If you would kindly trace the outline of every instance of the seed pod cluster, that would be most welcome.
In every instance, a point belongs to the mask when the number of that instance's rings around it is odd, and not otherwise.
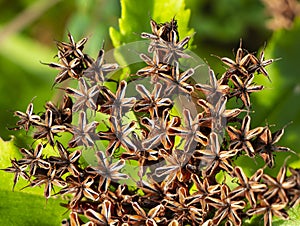
[[[273,167],[275,163],[274,152],[293,152],[288,148],[276,145],[284,133],[284,128],[273,132],[269,126],[251,127],[251,93],[261,91],[264,87],[253,83],[254,76],[261,74],[269,79],[269,75],[265,68],[275,60],[265,60],[263,50],[258,57],[242,48],[242,41],[237,51],[235,60],[225,57],[219,58],[226,67],[226,71],[218,79],[212,68],[208,69],[209,78],[206,84],[194,82],[193,76],[201,76],[195,68],[181,69],[186,67],[183,60],[193,57],[185,51],[191,37],[180,39],[176,19],[170,21],[160,25],[151,19],[151,33],[142,33],[141,38],[148,40],[148,53],[140,53],[140,59],[147,64],[125,80],[115,81],[110,79],[110,74],[119,70],[118,63],[105,63],[105,52],[103,47],[95,60],[83,51],[88,38],[75,42],[71,34],[68,34],[69,42],[57,42],[58,54],[58,63],[46,64],[60,71],[54,80],[54,86],[71,79],[78,82],[78,88],[68,87],[63,89],[65,93],[62,104],[46,103],[44,112],[35,115],[32,102],[28,106],[26,112],[16,111],[15,116],[20,117],[16,129],[23,129],[38,141],[36,147],[29,150],[21,148],[22,159],[11,159],[11,165],[3,170],[15,174],[14,185],[20,176],[29,182],[28,187],[44,185],[44,198],[60,195],[68,198],[67,203],[61,203],[70,211],[69,220],[63,220],[63,225],[148,225],[166,225],[170,226],[183,225],[240,225],[254,215],[263,215],[264,225],[271,225],[273,215],[288,220],[287,208],[300,204],[300,171],[283,165],[275,178],[264,172],[265,167]],[[257,170],[253,175],[247,176],[242,167],[236,165],[235,160],[244,155],[254,158],[260,155],[267,165]],[[196,105],[197,112],[183,106],[180,112],[175,114],[174,109],[178,108],[175,101],[179,97]],[[96,164],[85,163],[83,153],[88,149],[94,149]],[[232,179],[235,186],[229,186],[225,180],[219,181],[216,176],[221,173]],[[47,156],[43,153],[46,147],[55,149],[57,155]],[[137,96],[126,95],[131,84],[136,88]],[[236,98],[236,107],[232,109],[227,107],[227,102]],[[65,144],[61,139],[61,135],[71,133],[71,137]],[[139,83],[140,79],[147,79],[149,84]],[[287,170],[292,174],[288,177]]]

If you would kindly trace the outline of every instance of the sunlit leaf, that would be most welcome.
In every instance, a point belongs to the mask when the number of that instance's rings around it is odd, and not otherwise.
[[[45,225],[45,226],[60,225],[62,215],[66,210],[58,204],[64,202],[58,198],[50,198],[47,202],[43,195],[43,188],[41,187],[19,190],[29,184],[21,178],[17,184],[13,193],[12,188],[14,175],[0,170],[0,176],[1,180],[0,187],[0,217],[0,225],[8,225],[13,226],[22,225],[26,226]],[[1,152],[0,157],[0,168],[2,169],[10,166],[10,159],[15,158],[19,159],[21,156],[18,150],[14,145],[13,140],[7,141],[3,141],[0,137],[0,148]]]

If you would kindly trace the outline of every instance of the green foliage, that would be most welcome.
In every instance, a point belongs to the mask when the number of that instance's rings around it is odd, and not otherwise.
[[[0,225],[15,226],[19,225],[28,226],[43,225],[47,226],[60,225],[62,215],[66,208],[61,207],[62,200],[58,198],[52,198],[46,201],[43,195],[43,188],[25,189],[21,191],[19,190],[26,186],[25,181],[21,178],[16,187],[14,193],[12,190],[14,175],[0,170],[0,176],[1,180],[0,187]],[[0,148],[1,152],[0,159],[0,169],[7,168],[10,164],[10,159],[15,158],[21,158],[18,150],[15,146],[13,140],[7,141],[3,141],[0,137]]]
[[[289,215],[290,220],[283,220],[275,216],[272,222],[272,226],[299,226],[300,222],[300,207],[298,206],[296,207],[291,209],[287,211]],[[243,223],[243,226],[263,226],[264,224],[263,214],[258,216],[255,216]]]
[[[274,219],[274,221],[272,223],[273,226],[299,226],[300,222],[300,207],[298,204],[298,206],[294,208],[289,210],[288,213],[290,217],[290,219],[285,221],[280,219]]]
[[[41,226],[39,225],[48,226],[59,226],[62,218],[62,215],[65,210],[64,208],[59,206],[60,200],[51,199],[46,202],[44,197],[41,195],[37,195],[29,194],[22,192],[12,192],[7,190],[5,191],[0,190],[0,212],[1,216],[0,221],[0,225],[12,226],[16,226],[20,225],[25,226]]]

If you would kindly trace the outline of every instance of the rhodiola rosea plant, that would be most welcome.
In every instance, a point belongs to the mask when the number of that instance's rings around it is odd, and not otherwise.
[[[287,210],[299,204],[299,170],[288,167],[284,164],[275,178],[264,172],[266,167],[272,168],[276,163],[274,155],[277,152],[293,152],[288,148],[279,146],[277,143],[283,135],[285,128],[275,131],[268,125],[253,127],[251,123],[251,93],[260,91],[265,87],[253,83],[254,76],[263,76],[268,80],[272,79],[265,68],[275,60],[264,58],[264,49],[256,55],[244,49],[241,41],[234,58],[220,57],[220,63],[225,64],[226,70],[221,76],[205,66],[190,52],[186,49],[192,37],[180,37],[176,19],[171,19],[167,22],[150,20],[152,33],[141,33],[142,45],[146,52],[130,51],[139,57],[144,65],[129,74],[124,75],[121,70],[125,68],[113,62],[104,62],[108,53],[102,48],[95,59],[87,54],[84,50],[88,38],[76,42],[70,33],[66,42],[57,41],[57,62],[46,64],[59,71],[54,80],[54,87],[65,93],[59,104],[50,101],[46,103],[44,112],[34,112],[34,102],[30,102],[26,110],[14,112],[19,119],[16,129],[23,129],[36,140],[32,148],[19,148],[23,158],[11,160],[11,165],[4,170],[15,174],[14,185],[20,177],[28,181],[28,187],[44,186],[44,198],[63,196],[65,200],[62,204],[69,212],[69,219],[62,221],[65,225],[241,225],[255,218],[267,225],[271,224],[273,216],[288,219]],[[236,164],[236,160],[246,155],[255,162],[255,157],[261,156],[266,164],[251,175],[247,175],[242,167]],[[53,149],[55,154],[45,154],[44,149]],[[229,102],[237,104],[233,109],[228,107]]]

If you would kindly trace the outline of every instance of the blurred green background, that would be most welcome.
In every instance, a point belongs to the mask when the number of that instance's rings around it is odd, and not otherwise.
[[[16,121],[12,115],[15,110],[25,111],[28,104],[34,97],[36,97],[33,102],[36,109],[35,112],[39,112],[47,100],[55,100],[56,89],[51,89],[57,71],[41,64],[41,62],[57,62],[54,57],[57,53],[55,40],[63,40],[67,41],[67,34],[70,30],[76,41],[87,35],[92,40],[88,42],[87,51],[95,57],[104,39],[106,42],[106,48],[111,48],[110,44],[108,30],[109,26],[116,26],[120,12],[120,3],[116,0],[105,1],[101,0],[76,1],[72,0],[34,1],[22,0],[12,1],[2,0],[0,3],[0,65],[0,90],[1,94],[0,103],[1,108],[0,115],[0,136],[8,140],[10,133],[18,137],[18,133],[6,130],[6,127],[13,127]]]
[[[11,135],[17,136],[16,143],[24,141],[24,133],[6,129],[13,127],[17,119],[12,116],[15,110],[25,111],[28,104],[33,100],[36,112],[41,111],[48,100],[58,100],[56,88],[51,89],[57,71],[40,63],[43,62],[56,62],[55,56],[57,52],[54,40],[62,40],[67,41],[67,32],[71,32],[76,41],[86,36],[90,38],[84,50],[95,58],[104,40],[106,51],[113,48],[109,33],[110,26],[119,29],[118,19],[122,15],[120,0],[53,0],[49,1],[41,0],[36,1],[30,0],[0,0],[0,137],[8,141]],[[265,51],[267,58],[282,58],[266,68],[272,80],[272,84],[262,75],[255,76],[256,82],[264,84],[266,89],[260,93],[253,94],[252,100],[254,113],[252,117],[253,126],[271,124],[274,131],[288,125],[279,145],[288,146],[300,154],[300,69],[299,64],[300,42],[300,23],[293,10],[280,12],[280,8],[270,10],[261,0],[185,0],[186,8],[191,9],[189,28],[193,28],[195,32],[193,39],[192,50],[199,56],[207,61],[219,76],[224,72],[224,68],[219,59],[210,55],[234,57],[234,52],[238,49],[240,37],[243,41],[243,47],[250,52],[258,52],[267,43]],[[138,34],[144,31],[150,32],[149,20],[153,14],[152,0],[144,0],[142,8],[133,8],[132,15],[137,17],[131,24],[136,30],[132,31],[133,39],[140,40]],[[294,156],[288,161],[294,166],[300,167],[299,160]],[[283,24],[279,18],[283,15],[290,19],[290,25]],[[283,162],[286,155],[278,154],[277,162]],[[164,1],[160,1],[162,11],[169,10],[164,8]],[[272,25],[273,29],[269,29],[271,20],[279,22]],[[138,0],[132,0],[134,5]],[[273,2],[279,2],[284,0],[275,0]],[[1,168],[8,166],[0,164]]]

